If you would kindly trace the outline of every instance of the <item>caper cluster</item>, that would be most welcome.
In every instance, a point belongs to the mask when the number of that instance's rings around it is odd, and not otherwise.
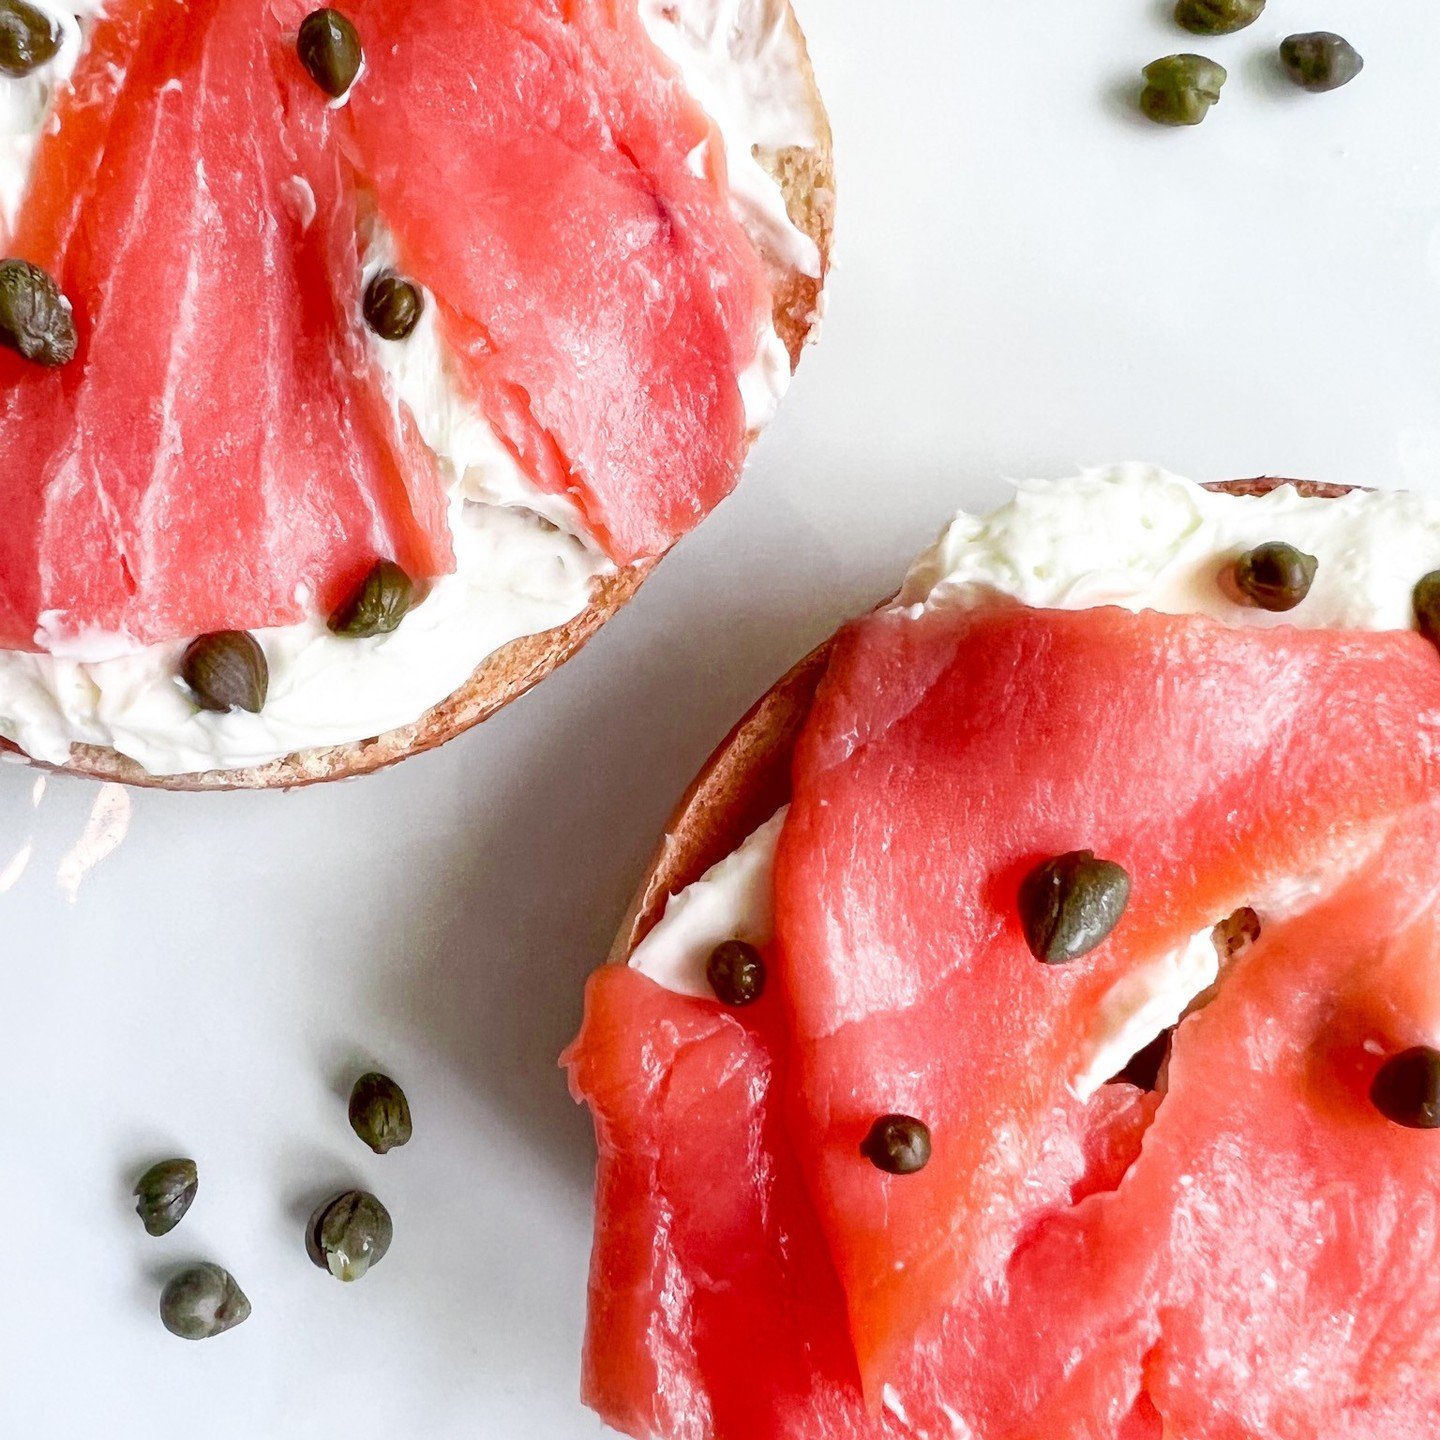
[[[1145,67],[1138,104],[1142,114],[1155,123],[1171,126],[1193,126],[1201,123],[1218,100],[1228,76],[1225,68],[1214,60],[1198,54],[1184,53],[1164,57]],[[1278,61],[1285,75],[1297,86],[1312,93],[1334,90],[1356,78],[1365,61],[1348,41],[1331,31],[1289,35],[1279,46]],[[1174,15],[1178,25],[1191,34],[1207,37],[1228,36],[1255,24],[1265,10],[1266,0],[1177,0]]]
[[[353,1188],[326,1199],[315,1210],[305,1228],[304,1247],[314,1263],[347,1283],[361,1278],[386,1255],[394,1235],[390,1213],[374,1194]],[[159,1312],[163,1326],[174,1335],[189,1340],[209,1339],[239,1325],[251,1315],[251,1303],[231,1274],[216,1263],[204,1262],[186,1266],[171,1276],[160,1293]],[[413,1129],[408,1100],[394,1079],[373,1070],[360,1076],[352,1088],[347,1112],[356,1135],[378,1155],[408,1143]],[[189,1212],[198,1192],[199,1174],[195,1160],[177,1157],[153,1163],[134,1185],[135,1210],[147,1234],[158,1238],[172,1232]]]

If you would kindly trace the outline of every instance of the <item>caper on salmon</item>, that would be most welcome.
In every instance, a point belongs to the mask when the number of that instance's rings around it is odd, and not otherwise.
[[[1027,945],[1036,958],[1048,964],[1059,964],[1081,957],[1104,941],[1119,922],[1130,897],[1130,877],[1121,866],[1083,850],[1062,854],[1039,864],[1022,879],[1017,896],[1020,923]]]
[[[256,714],[263,708],[268,692],[268,665],[263,651],[252,635],[243,631],[219,631],[197,637],[182,655],[180,673],[195,702],[202,709],[222,714],[237,709]]]
[[[892,1113],[881,1116],[874,1122],[860,1146],[861,1154],[881,1171],[894,1175],[908,1175],[922,1170],[931,1158],[932,1146],[930,1131],[922,1121],[908,1115]]]
[[[329,617],[328,625],[331,632],[355,638],[365,638],[394,631],[412,607],[414,587],[409,575],[394,561],[378,560],[371,568],[352,593]]]
[[[1291,35],[1281,42],[1279,53],[1281,62],[1286,74],[1295,85],[1313,93],[1323,93],[1339,88],[1356,78],[1364,67],[1364,59],[1347,40],[1331,32],[1313,32]]]
[[[1308,595],[1317,573],[1318,559],[1282,541],[1262,544],[1242,554],[1235,562],[1232,574],[1235,587],[1241,598],[1251,605],[1272,612],[1286,612],[1298,606]]]
[[[1440,569],[1424,575],[1414,588],[1412,599],[1416,625],[1421,635],[1435,645],[1440,648]]]
[[[251,1304],[231,1275],[219,1265],[202,1263],[187,1268],[175,1276],[165,1285],[160,1298],[160,1317],[166,1329],[176,1336],[189,1340],[202,1340],[221,1334],[246,1320],[251,1315]]]
[[[322,1203],[311,1216],[306,1233],[307,1252],[314,1263],[347,1284],[361,1278],[386,1255],[393,1237],[393,1227],[390,1215],[378,1198],[367,1192],[352,1189]]]
[[[176,1158],[159,1162],[147,1169],[136,1184],[132,1193],[137,1198],[136,1210],[147,1233],[156,1237],[165,1235],[175,1228],[191,1206],[198,1189],[198,1173],[195,1161],[188,1159]]]
[[[1228,35],[1243,29],[1257,21],[1265,9],[1266,0],[1177,0],[1174,17],[1180,26],[1191,33],[1208,36]]]
[[[730,939],[716,946],[709,956],[706,969],[707,978],[716,995],[725,1005],[743,1008],[759,999],[765,987],[766,973],[764,958],[755,946],[737,939]]]
[[[384,1154],[407,1143],[412,1137],[412,1121],[408,1101],[402,1089],[393,1079],[379,1072],[367,1072],[359,1077],[352,1088],[348,1106],[348,1119],[357,1136],[377,1154]]]
[[[1370,1092],[1372,1103],[1385,1118],[1402,1127],[1414,1129],[1440,1129],[1440,1050],[1424,1045],[1410,1048],[1387,1059],[1375,1075]]]
[[[363,316],[369,328],[382,338],[394,341],[404,340],[414,331],[423,310],[423,297],[420,288],[412,282],[392,272],[386,271],[375,276],[367,285],[363,301]]]
[[[15,78],[25,77],[58,55],[63,39],[63,32],[53,17],[25,0],[0,0],[0,72]]]
[[[1205,57],[1192,54],[1178,54],[1159,59],[1146,66],[1143,72],[1145,83],[1139,102],[1142,113],[1156,123],[1174,126],[1192,126],[1200,123],[1220,97],[1221,90],[1228,76],[1224,67]]]
[[[11,258],[0,261],[0,343],[22,355],[25,359],[47,367],[63,365],[75,357],[78,339],[71,307],[54,278],[45,270],[25,260]]]
[[[325,6],[309,14],[301,24],[297,37],[297,52],[304,67],[318,86],[328,95],[338,98],[347,92],[359,73],[363,58],[361,41],[353,23],[339,11]]]

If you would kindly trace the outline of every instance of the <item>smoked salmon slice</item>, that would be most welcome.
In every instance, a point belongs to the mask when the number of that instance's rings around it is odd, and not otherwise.
[[[334,104],[300,66],[295,34],[308,8],[294,0],[114,0],[89,29],[85,48],[41,142],[10,250],[50,272],[73,307],[79,353],[53,370],[0,354],[0,645],[78,653],[293,622],[333,606],[380,557],[424,581],[452,568],[445,476],[385,387],[361,320],[362,229],[377,215],[393,234],[401,265],[431,292],[457,383],[539,488],[571,495],[599,543],[620,563],[662,552],[735,485],[748,443],[739,381],[769,323],[771,294],[761,259],[730,211],[721,139],[644,32],[636,7],[593,0],[440,0],[423,6],[368,0],[349,7],[367,60],[344,103]]]
[[[1440,1208],[1433,1134],[1386,1119],[1370,1095],[1385,1058],[1440,1036],[1440,660],[1417,634],[1227,628],[1207,619],[1112,610],[1055,613],[1000,603],[980,610],[872,615],[840,636],[798,746],[774,881],[776,922],[764,995],[742,1009],[667,992],[640,971],[611,966],[590,980],[582,1032],[566,1057],[574,1093],[594,1110],[600,1157],[584,1394],[609,1422],[631,1434],[703,1440],[1056,1440],[1319,1440],[1423,1440],[1440,1422],[1440,1373],[1428,1359],[1440,1309]],[[1262,919],[1174,1031],[1157,1093],[1115,1079],[1077,1094],[1099,1000],[1162,953],[1252,903]],[[1036,859],[1082,845],[1123,862],[1133,880],[1129,906],[1108,939],[1080,959],[1046,967],[1020,936],[1016,889]],[[930,1163],[912,1175],[882,1175],[859,1148],[872,1117],[895,1110],[924,1117],[934,1141]]]

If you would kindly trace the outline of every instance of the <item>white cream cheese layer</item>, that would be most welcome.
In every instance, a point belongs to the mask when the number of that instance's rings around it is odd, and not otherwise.
[[[1418,577],[1440,566],[1440,503],[1406,492],[1357,492],[1339,499],[1304,499],[1288,486],[1254,498],[1216,493],[1157,468],[1126,464],[1062,480],[1021,482],[1012,501],[985,518],[961,513],[913,566],[895,606],[901,610],[975,605],[1006,596],[1040,608],[1079,609],[1112,604],[1135,610],[1207,614],[1232,625],[1384,630],[1413,628],[1411,593]],[[773,860],[784,810],[732,854],[670,900],[660,920],[632,956],[631,963],[659,983],[687,994],[709,994],[703,971],[709,948],[732,935],[762,944],[773,928]],[[1212,924],[1117,982],[1097,1007],[1071,1089],[1083,1099],[1117,1073],[1133,1055],[1177,1021],[1220,974]],[[1246,549],[1283,539],[1318,558],[1316,580],[1305,602],[1282,616],[1227,600],[1217,581],[1222,569]],[[1364,860],[1364,852],[1343,844],[1324,873],[1284,878],[1250,901],[1262,922],[1297,915],[1325,893],[1335,876]]]
[[[483,416],[464,399],[428,303],[416,330],[404,341],[369,340],[397,407],[406,407],[448,479],[456,571],[438,580],[394,633],[365,640],[335,637],[317,614],[300,624],[257,631],[270,668],[269,695],[261,714],[197,712],[174,678],[184,642],[136,649],[127,636],[88,632],[78,636],[44,619],[35,637],[45,654],[0,651],[0,733],[39,760],[63,764],[74,742],[112,747],[159,775],[262,764],[300,749],[349,743],[413,721],[458,689],[485,658],[510,641],[563,624],[586,608],[596,579],[614,568],[589,538],[574,502],[541,491],[529,481]],[[815,122],[798,65],[799,43],[778,0],[680,0],[658,7],[640,0],[648,29],[724,137],[736,212],[760,250],[818,274],[815,247],[788,220],[780,189],[754,157],[759,149],[812,143]],[[23,81],[0,76],[0,220],[12,227],[55,93],[72,72],[81,50],[83,20],[101,9],[95,0],[76,0],[72,10],[50,6],[66,37],[56,58]],[[790,377],[789,357],[768,320],[759,337],[756,358],[739,378],[748,422],[755,431],[770,419]],[[374,224],[362,257],[364,280],[394,261],[392,241],[382,224]],[[314,196],[298,176],[293,201],[302,223],[313,214]]]

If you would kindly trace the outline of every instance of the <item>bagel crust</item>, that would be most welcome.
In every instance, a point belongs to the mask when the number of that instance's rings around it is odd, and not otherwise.
[[[794,749],[827,665],[830,640],[806,656],[752,707],[711,755],[679,803],[622,924],[609,958],[623,964],[660,918],[669,898],[696,881],[714,864],[738,848],[749,835],[790,799],[790,765]],[[1261,477],[1209,484],[1206,488],[1240,496],[1259,496],[1288,483],[1306,497],[1337,498],[1354,487],[1308,481]]]
[[[182,791],[240,790],[297,787],[369,773],[445,743],[520,696],[580,650],[599,628],[633,596],[661,558],[654,556],[599,580],[588,606],[564,625],[514,640],[486,657],[463,687],[407,725],[349,744],[304,750],[258,766],[155,776],[130,758],[108,748],[75,744],[66,765],[53,767],[34,760],[14,744],[0,737],[0,748],[42,768],[110,782]],[[798,21],[791,8],[788,16],[813,114],[816,146],[786,148],[757,156],[780,186],[792,223],[816,244],[821,261],[819,277],[771,264],[774,288],[773,317],[776,330],[789,353],[793,372],[819,321],[820,298],[830,261],[835,200],[832,135]]]

